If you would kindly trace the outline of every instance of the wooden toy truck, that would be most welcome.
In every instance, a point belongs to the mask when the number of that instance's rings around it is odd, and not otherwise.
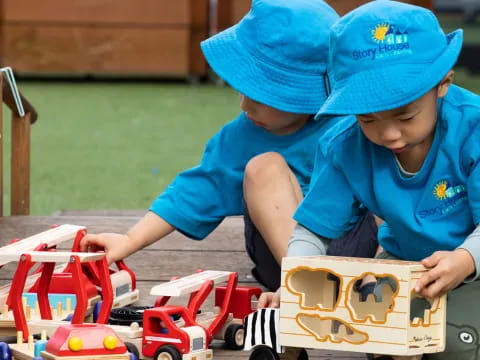
[[[141,359],[194,360],[208,360],[212,358],[212,350],[208,349],[213,338],[224,339],[231,348],[240,349],[243,345],[243,318],[252,311],[251,304],[252,300],[260,295],[261,289],[254,287],[243,287],[237,286],[237,273],[225,271],[204,271],[184,277],[153,287],[150,293],[159,297],[154,308],[142,310],[143,328],[134,322],[130,326],[114,325],[109,325],[124,342],[131,353]],[[58,322],[42,320],[28,323],[30,330],[35,333],[45,329],[48,335],[52,334],[63,322]],[[215,288],[215,311],[198,311],[213,288]],[[185,296],[190,297],[187,306],[170,306],[166,304],[170,297]],[[216,286],[226,282],[227,286]]]
[[[15,239],[8,245],[0,247],[0,253],[16,253],[20,254],[27,251],[39,250],[40,251],[53,250],[59,245],[67,241],[73,241],[72,252],[79,252],[80,248],[79,245],[80,241],[86,233],[86,228],[83,226],[64,224],[21,240]],[[118,270],[109,269],[111,284],[112,282],[114,300],[113,307],[125,306],[134,303],[139,297],[139,292],[136,288],[136,278],[134,273],[121,261],[116,263]],[[50,293],[54,292],[58,294],[74,294],[75,292],[72,276],[71,266],[68,263],[57,266],[52,276],[50,286]],[[90,263],[84,263],[82,267],[83,276],[82,283],[86,290],[91,303],[94,304],[100,299],[98,288],[101,292],[99,275],[95,269]],[[41,269],[25,278],[25,292],[37,292],[38,290]],[[11,285],[7,284],[0,287],[0,308],[2,308],[9,294]],[[0,267],[12,260],[5,260],[0,256]]]
[[[446,318],[446,296],[429,301],[418,296],[414,290],[415,283],[426,270],[419,262],[410,262],[390,260],[362,259],[339,257],[316,256],[284,258],[282,263],[281,300],[280,309],[262,309],[248,316],[245,321],[246,334],[244,350],[252,350],[250,359],[277,359],[282,346],[338,350],[368,353],[409,356],[443,351],[445,344]],[[362,279],[373,275],[376,279],[376,285],[371,295],[363,296],[359,290]]]

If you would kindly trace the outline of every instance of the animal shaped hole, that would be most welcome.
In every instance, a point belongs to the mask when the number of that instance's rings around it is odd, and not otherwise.
[[[393,312],[394,300],[399,288],[398,280],[392,276],[386,275],[378,275],[371,273],[367,273],[355,278],[349,283],[347,291],[348,295],[347,302],[347,307],[351,313],[354,321],[364,321],[368,319],[376,323],[382,323],[386,322],[388,313]]]
[[[330,310],[334,310],[338,304],[339,296],[339,290],[341,287],[341,282],[340,277],[333,273],[324,269],[318,269],[302,268],[288,274],[286,281],[288,291],[300,297],[300,307],[308,309]]]
[[[420,295],[413,291],[411,296],[410,309],[410,324],[412,327],[421,326],[429,326],[431,323],[431,318],[432,314],[438,310],[439,304],[439,299],[429,300],[420,296]]]
[[[301,313],[297,315],[297,321],[301,327],[310,333],[319,341],[328,341],[338,343],[345,341],[349,343],[358,344],[366,342],[369,339],[368,334],[356,329],[351,325],[338,318],[332,317],[325,317],[315,314],[307,314]]]

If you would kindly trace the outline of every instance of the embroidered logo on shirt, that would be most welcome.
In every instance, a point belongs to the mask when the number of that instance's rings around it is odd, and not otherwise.
[[[442,215],[447,213],[462,202],[466,200],[467,194],[465,185],[459,184],[461,185],[451,186],[447,180],[441,180],[435,184],[434,188],[432,192],[435,198],[440,201],[440,204],[432,208],[419,211],[419,216],[423,218],[428,217],[435,215]]]
[[[459,194],[466,191],[466,189],[464,185],[451,186],[449,188],[447,180],[440,180],[434,187],[433,193],[435,197],[439,200],[443,200],[448,199],[453,197],[457,194]]]

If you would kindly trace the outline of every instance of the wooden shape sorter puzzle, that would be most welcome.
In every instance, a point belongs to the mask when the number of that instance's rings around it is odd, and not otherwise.
[[[416,294],[414,290],[415,283],[426,270],[419,262],[414,262],[322,256],[284,258],[282,264],[282,280],[279,335],[281,345],[299,347],[352,351],[371,353],[397,355],[413,355],[443,351],[445,346],[446,316],[446,296],[429,301]],[[371,282],[376,284],[366,296],[359,290],[365,277],[364,285]]]

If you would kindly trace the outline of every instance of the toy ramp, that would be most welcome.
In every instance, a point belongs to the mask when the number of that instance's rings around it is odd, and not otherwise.
[[[86,231],[86,227],[74,225],[65,224],[59,226],[32,236],[13,243],[2,247],[0,247],[0,254],[9,253],[16,253],[19,255],[26,252],[35,250],[38,247],[43,244],[47,244],[47,247],[51,247],[72,239],[76,236],[79,231]],[[18,261],[18,257],[16,258],[0,256],[0,266],[12,261]]]
[[[150,295],[159,296],[177,296],[188,295],[193,292],[198,291],[205,282],[206,281],[212,281],[216,284],[222,283],[227,281],[232,272],[224,271],[215,271],[207,270],[161,284],[154,287],[150,290]]]

